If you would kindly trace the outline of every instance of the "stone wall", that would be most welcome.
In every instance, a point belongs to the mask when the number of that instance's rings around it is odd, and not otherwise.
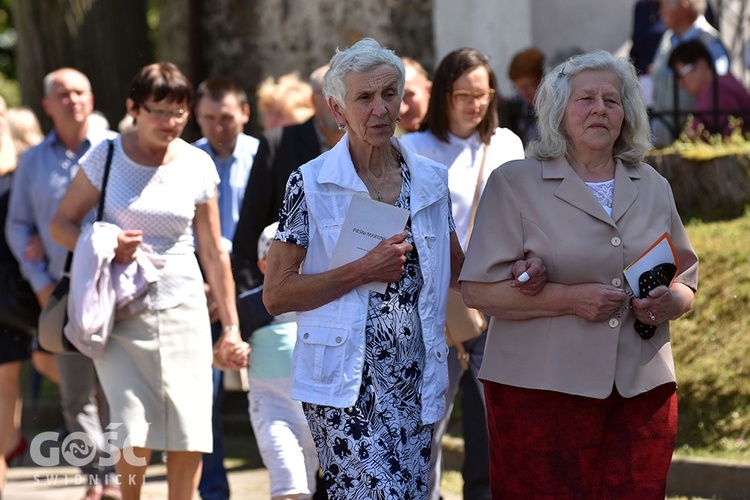
[[[259,83],[269,76],[278,77],[289,72],[297,72],[305,79],[316,68],[328,62],[337,47],[346,48],[364,36],[370,36],[402,55],[413,56],[430,66],[433,62],[432,0],[412,0],[406,3],[393,0],[348,0],[344,2],[333,0],[261,0],[250,2],[239,0],[206,0],[201,2],[200,23],[200,68],[197,72],[201,78],[224,75],[237,79],[251,95]],[[251,119],[251,132],[259,133],[258,123]]]

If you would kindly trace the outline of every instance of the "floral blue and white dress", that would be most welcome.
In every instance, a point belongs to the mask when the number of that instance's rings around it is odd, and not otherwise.
[[[370,292],[365,335],[366,341],[362,381],[357,401],[352,407],[340,408],[308,403],[302,404],[312,432],[323,471],[329,498],[348,498],[407,499],[426,498],[428,481],[432,424],[421,424],[421,390],[425,358],[425,351],[417,309],[417,300],[423,284],[416,248],[407,255],[404,274],[398,282],[389,284],[385,294]],[[302,175],[298,168],[290,177],[275,239],[307,248],[309,227]],[[401,157],[402,187],[396,206],[409,210],[411,185],[408,167]],[[411,225],[407,223],[408,241],[413,244]]]

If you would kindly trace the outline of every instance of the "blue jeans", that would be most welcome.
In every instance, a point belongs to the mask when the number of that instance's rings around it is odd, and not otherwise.
[[[223,430],[221,408],[224,394],[223,387],[223,372],[213,366],[213,395],[212,416],[213,452],[209,454],[203,454],[203,467],[198,489],[202,500],[228,500],[230,495],[228,479],[224,465],[224,449]],[[221,334],[221,324],[217,322],[212,325],[212,336],[214,343]]]

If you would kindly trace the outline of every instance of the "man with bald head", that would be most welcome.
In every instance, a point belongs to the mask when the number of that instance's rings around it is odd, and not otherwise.
[[[73,68],[62,68],[48,74],[44,79],[43,109],[53,122],[53,129],[41,143],[29,149],[19,160],[12,187],[6,224],[6,238],[24,276],[36,294],[40,305],[44,306],[62,275],[68,251],[51,240],[49,233],[50,222],[72,179],[78,170],[81,157],[90,149],[100,142],[114,136],[114,132],[90,129],[88,119],[93,110],[94,98],[88,77]],[[71,433],[78,432],[87,434],[97,450],[81,468],[88,488],[86,500],[120,497],[112,466],[101,466],[99,458],[107,458],[107,453],[103,454],[102,421],[99,414],[97,399],[97,378],[92,360],[79,353],[55,354],[60,383],[61,406],[67,430]],[[107,406],[103,393],[99,392],[99,400],[103,409]],[[90,213],[86,221],[93,222],[96,214]]]
[[[669,57],[673,49],[684,42],[698,39],[705,45],[712,57],[718,75],[725,75],[729,69],[729,54],[721,40],[719,34],[709,23],[704,15],[707,7],[707,0],[661,0],[659,13],[663,20],[667,30],[662,37],[654,59],[651,72],[653,85],[653,109],[655,116],[652,122],[655,145],[668,145],[677,137],[683,128],[687,113],[694,106],[695,98],[678,88],[676,100],[674,92],[674,76],[668,64]],[[681,114],[675,118],[671,113],[675,108],[675,102]]]

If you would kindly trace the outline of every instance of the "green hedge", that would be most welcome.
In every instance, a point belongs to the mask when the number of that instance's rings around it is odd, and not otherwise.
[[[750,459],[750,449],[746,441],[750,435],[750,209],[744,216],[730,221],[706,223],[697,221],[689,222],[687,229],[700,260],[699,288],[693,310],[672,325],[672,343],[679,387],[679,418],[678,449],[690,452],[696,449],[712,452],[726,452]]]

